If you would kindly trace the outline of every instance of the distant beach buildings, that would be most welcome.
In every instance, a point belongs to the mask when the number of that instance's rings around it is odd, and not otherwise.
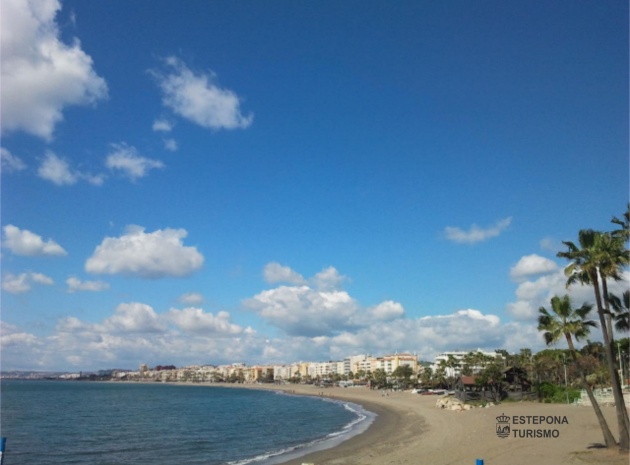
[[[454,351],[444,352],[436,356],[433,363],[419,362],[417,354],[405,353],[395,353],[377,357],[367,354],[349,356],[339,361],[311,362],[302,361],[289,364],[267,365],[256,365],[250,366],[243,363],[235,363],[223,365],[194,365],[178,368],[172,365],[158,365],[152,368],[142,363],[137,371],[116,369],[112,370],[103,370],[89,376],[117,380],[169,382],[201,382],[205,383],[218,382],[256,383],[263,382],[306,382],[333,381],[337,383],[343,380],[347,385],[363,381],[378,373],[390,376],[400,367],[410,367],[409,371],[419,379],[426,366],[435,374],[440,369],[446,378],[459,378],[465,367],[473,374],[482,370],[489,362],[504,359],[499,351],[489,352],[479,349],[475,351]],[[70,379],[81,378],[79,374],[68,373],[56,378]]]
[[[221,382],[226,381],[247,383],[268,382],[287,382],[291,380],[301,379],[320,380],[335,378],[350,379],[363,377],[378,370],[382,370],[389,376],[402,366],[408,366],[415,375],[421,368],[416,354],[404,353],[395,353],[379,357],[368,355],[357,355],[348,357],[340,361],[314,362],[299,362],[281,365],[257,365],[249,366],[243,363],[237,363],[216,366],[212,365],[198,365],[181,368],[158,366],[152,369],[145,364],[140,365],[138,371],[114,370],[111,374],[113,379],[127,380],[169,382]]]

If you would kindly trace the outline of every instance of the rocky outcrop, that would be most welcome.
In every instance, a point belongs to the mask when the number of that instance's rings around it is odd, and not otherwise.
[[[442,409],[454,411],[463,411],[472,410],[473,406],[465,403],[453,396],[447,396],[439,398],[436,402],[436,407]],[[489,403],[484,407],[489,407],[494,405],[493,403]]]

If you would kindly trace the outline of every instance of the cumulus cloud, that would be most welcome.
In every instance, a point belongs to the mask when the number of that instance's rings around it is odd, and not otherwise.
[[[0,165],[2,172],[6,172],[9,173],[23,170],[27,167],[25,163],[18,157],[14,155],[8,150],[3,147],[0,147]]]
[[[165,60],[165,70],[152,72],[162,92],[162,103],[176,114],[203,127],[215,130],[245,128],[253,122],[253,115],[244,116],[240,110],[241,98],[231,90],[219,87],[214,73],[196,73],[189,69],[183,61],[174,57],[170,57]]]
[[[185,304],[192,305],[200,305],[202,304],[204,300],[203,295],[199,293],[192,292],[190,293],[186,293],[180,296],[178,300],[183,303]]]
[[[316,288],[324,291],[331,290],[335,290],[341,288],[342,284],[348,279],[339,273],[334,267],[330,266],[315,275],[311,280],[311,281]]]
[[[18,327],[4,322],[0,322],[0,347],[4,349],[14,346],[21,347],[37,345],[39,342],[36,336],[32,334],[20,331]]]
[[[105,367],[123,367],[136,368],[140,363],[181,365],[193,363],[230,363],[236,360],[243,360],[253,352],[262,352],[263,342],[250,327],[244,328],[231,322],[227,311],[213,315],[200,309],[188,308],[182,310],[172,309],[164,313],[158,313],[149,305],[139,302],[120,303],[111,315],[98,322],[88,322],[71,315],[58,320],[51,335],[39,339],[15,326],[2,323],[1,332],[3,348],[3,369],[35,369],[40,366],[49,369],[101,369]]]
[[[304,284],[281,286],[263,291],[244,301],[243,306],[255,312],[265,321],[283,331],[282,335],[262,334],[240,324],[227,312],[208,313],[193,302],[182,309],[173,308],[161,313],[140,302],[123,303],[116,307],[112,314],[96,323],[81,320],[75,316],[69,316],[58,321],[53,333],[39,339],[16,327],[10,328],[12,345],[3,354],[3,369],[18,366],[34,369],[41,366],[87,370],[114,366],[135,368],[141,363],[158,364],[217,364],[244,361],[248,363],[290,363],[302,360],[314,361],[339,360],[350,355],[363,354],[383,355],[398,352],[410,352],[425,360],[432,360],[438,353],[448,350],[492,350],[502,348],[514,353],[527,346],[536,352],[546,346],[533,321],[505,322],[497,315],[477,309],[464,309],[416,318],[407,318],[402,304],[389,299],[371,307],[363,307],[344,290],[321,290],[308,278]],[[515,305],[532,304],[535,299],[545,299],[556,286],[563,290],[565,280],[560,269],[520,284]],[[622,283],[611,283],[611,290],[617,292],[630,284],[625,275]],[[592,290],[587,286],[573,290],[590,296]],[[196,300],[195,294],[184,294],[182,300]],[[582,301],[576,294],[571,296],[576,303]]]
[[[211,313],[206,313],[200,308],[189,307],[181,310],[176,309],[172,309],[168,312],[167,317],[180,328],[186,331],[195,333],[212,334],[219,336],[229,336],[239,334],[243,332],[243,328],[235,324],[231,323],[229,313],[224,311],[219,312],[216,316]]]
[[[403,307],[400,303],[389,300],[384,302],[383,302],[372,308],[371,308],[369,313],[373,316],[374,319],[382,321],[388,321],[396,319],[403,317],[405,312]]]
[[[550,273],[558,269],[558,265],[553,261],[544,257],[534,254],[522,257],[511,269],[510,274],[511,278],[518,281],[530,276]]]
[[[97,323],[86,322],[72,315],[59,320],[52,335],[39,339],[16,327],[5,326],[2,339],[3,345],[11,345],[7,351],[3,351],[3,369],[18,366],[28,369],[44,366],[65,369],[74,367],[85,370],[116,366],[135,368],[141,363],[157,364],[172,363],[176,365],[213,363],[218,364],[244,360],[248,363],[290,363],[302,360],[315,361],[340,360],[350,355],[363,354],[383,355],[396,352],[415,352],[421,359],[430,360],[437,354],[446,350],[493,350],[500,347],[514,353],[525,346],[538,351],[545,346],[534,324],[505,323],[497,316],[473,309],[464,309],[448,314],[409,319],[402,315],[396,319],[397,311],[384,313],[385,318],[369,320],[362,326],[335,331],[328,334],[307,335],[299,334],[273,338],[237,324],[227,312],[209,313],[200,308],[171,309],[161,314],[146,304],[132,302],[119,305],[112,315]],[[385,302],[382,308],[394,309],[398,306]],[[5,333],[13,335],[10,339],[5,339]]]
[[[475,243],[484,241],[491,238],[499,236],[502,232],[508,228],[513,218],[509,217],[499,221],[494,225],[487,228],[482,228],[474,224],[467,231],[457,227],[453,227],[449,226],[445,228],[445,235],[447,239],[459,243],[473,244]]]
[[[4,274],[2,281],[2,289],[9,293],[15,294],[24,293],[30,291],[33,284],[51,285],[54,284],[53,279],[43,274],[34,272],[29,272],[25,273],[22,273],[18,275],[14,275],[10,273]]]
[[[204,261],[203,255],[199,253],[196,247],[184,246],[182,240],[187,237],[187,231],[183,229],[174,229],[168,228],[145,234],[144,228],[137,226],[129,226],[121,237],[106,237],[86,262],[85,266],[86,272],[101,274],[119,274],[147,278],[180,277],[187,276],[201,268]]]
[[[104,175],[94,175],[76,170],[71,168],[67,160],[59,157],[51,151],[47,151],[43,160],[38,169],[38,176],[59,186],[72,185],[76,183],[80,180],[85,180],[91,184],[99,186],[103,184],[104,180]]]
[[[268,283],[273,284],[281,282],[295,284],[303,284],[305,281],[302,275],[296,272],[287,266],[284,266],[276,262],[271,262],[264,267],[263,274],[264,280]]]
[[[39,177],[50,181],[57,185],[71,185],[76,183],[78,179],[77,173],[72,172],[67,161],[57,156],[52,152],[48,151],[38,170]]]
[[[61,246],[51,239],[44,241],[42,237],[26,229],[23,230],[11,224],[3,227],[3,235],[2,246],[8,249],[15,255],[28,256],[64,256],[68,254]]]
[[[142,303],[133,302],[131,303],[123,303],[117,306],[114,315],[104,321],[105,329],[130,333],[144,333],[163,332],[165,327],[152,307]]]
[[[82,281],[75,277],[70,277],[65,281],[68,286],[68,292],[72,293],[80,291],[99,292],[109,289],[109,284],[103,281]]]
[[[119,170],[124,175],[133,180],[147,176],[149,170],[153,169],[164,168],[164,164],[160,160],[155,160],[140,156],[136,148],[123,143],[121,144],[112,144],[112,150],[106,158],[106,166],[113,170]]]
[[[65,44],[60,39],[55,17],[61,7],[58,0],[3,0],[0,21],[2,55],[0,97],[2,102],[0,117],[3,134],[14,131],[22,131],[47,139],[51,139],[56,124],[63,120],[63,109],[68,106],[93,104],[107,97],[107,86],[105,81],[94,72],[92,58],[84,52],[78,39],[74,39],[71,44]]]
[[[297,335],[312,336],[332,334],[352,325],[352,317],[357,313],[357,303],[344,291],[323,291],[315,290],[307,286],[281,286],[277,288],[264,291],[245,301],[245,306],[255,311],[269,322],[293,336]]]
[[[567,279],[563,269],[557,268],[541,276],[535,274],[531,275],[529,279],[519,280],[515,293],[516,300],[507,304],[506,312],[517,320],[526,320],[535,321],[538,316],[540,307],[549,308],[551,297],[568,294],[576,305],[580,305],[585,302],[594,304],[594,292],[592,286],[576,284],[567,289],[566,284]],[[630,287],[630,274],[623,272],[621,281],[608,283],[609,292],[620,295]]]
[[[348,279],[331,266],[324,269],[307,280],[299,273],[288,267],[272,261],[264,267],[263,276],[266,282],[271,284],[288,283],[294,285],[284,285],[261,292],[243,302],[246,308],[254,311],[271,324],[281,329],[291,336],[306,336],[311,337],[328,336],[350,329],[354,329],[371,324],[374,320],[385,321],[405,314],[402,305],[393,301],[385,301],[372,308],[363,308],[341,287]]]

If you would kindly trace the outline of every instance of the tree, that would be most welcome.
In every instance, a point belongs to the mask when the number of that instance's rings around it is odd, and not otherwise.
[[[387,375],[384,369],[379,368],[374,371],[373,375],[374,385],[378,388],[380,388],[386,386],[387,382]]]
[[[437,387],[442,386],[446,386],[446,372],[445,367],[440,364],[435,371],[433,376],[434,384]]]
[[[621,237],[622,240],[626,241],[630,240],[630,203],[628,203],[627,208],[623,215],[621,219],[613,217],[611,221],[614,225],[620,226],[620,229],[616,229],[610,233],[615,236]]]
[[[609,297],[609,302],[614,311],[613,318],[615,322],[615,329],[620,332],[628,332],[630,329],[630,291],[624,291],[622,298],[612,294]]]
[[[486,386],[490,387],[494,401],[497,402],[501,400],[502,390],[502,373],[503,365],[501,361],[497,359],[485,367],[478,375],[475,380],[475,383],[480,386]]]
[[[573,309],[569,296],[566,295],[562,297],[554,296],[551,300],[551,312],[543,307],[539,307],[538,330],[542,332],[546,345],[554,345],[564,337],[568,345],[572,358],[577,365],[578,353],[573,343],[573,337],[578,341],[588,335],[591,327],[597,327],[595,322],[586,318],[592,309],[592,305],[584,304],[578,309]],[[603,434],[606,447],[612,447],[616,443],[598,404],[587,381],[585,373],[581,369],[581,375],[583,387],[586,391],[593,407]]]
[[[568,251],[557,253],[559,257],[566,258],[572,261],[564,270],[567,277],[567,288],[575,283],[592,285],[595,296],[595,301],[606,352],[607,364],[614,398],[620,438],[619,446],[622,451],[628,451],[630,447],[630,440],[629,436],[630,422],[624,400],[613,347],[612,318],[609,308],[607,285],[607,279],[620,279],[623,268],[629,261],[629,252],[624,245],[624,235],[616,233],[603,233],[589,229],[585,229],[578,232],[579,247],[569,241],[562,242],[567,246]]]
[[[457,370],[460,366],[460,362],[454,356],[449,354],[447,360],[442,359],[439,363],[439,367],[444,369],[445,381],[451,390],[456,380],[456,376]]]
[[[522,348],[517,357],[517,365],[525,370],[527,374],[528,379],[531,380],[533,379],[533,363],[532,359],[533,357],[531,349],[527,348]]]
[[[462,361],[462,365],[461,374],[465,376],[469,376],[473,375],[473,369],[475,366],[475,360],[476,360],[474,352],[472,351],[463,356]]]
[[[422,371],[421,378],[421,383],[423,387],[432,387],[433,371],[431,367],[424,367]]]
[[[403,388],[406,388],[410,383],[410,379],[413,374],[413,370],[411,366],[407,365],[400,365],[392,372],[392,376],[400,380],[402,379]]]

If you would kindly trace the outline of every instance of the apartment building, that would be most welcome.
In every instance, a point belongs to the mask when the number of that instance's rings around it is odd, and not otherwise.
[[[503,358],[495,352],[489,352],[478,349],[474,351],[453,351],[441,353],[436,357],[434,363],[430,366],[434,373],[441,365],[444,362],[448,362],[449,358],[455,359],[458,363],[458,366],[452,367],[445,367],[445,372],[447,377],[456,377],[460,376],[464,358],[471,352],[481,354],[489,359],[495,359],[498,357]],[[481,370],[483,368],[481,365],[470,367],[475,371]]]

